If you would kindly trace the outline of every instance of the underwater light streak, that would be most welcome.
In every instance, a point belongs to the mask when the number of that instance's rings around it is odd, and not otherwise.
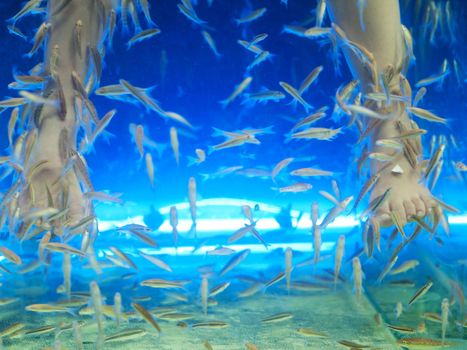
[[[233,218],[231,219],[198,219],[196,229],[197,233],[228,232],[233,232],[247,224],[247,220],[243,218]],[[131,223],[144,225],[144,220],[143,216],[136,216],[123,220],[98,220],[98,227],[101,232],[115,229],[117,227],[126,225]],[[352,217],[338,217],[334,222],[328,225],[329,228],[340,229],[351,229],[360,225],[359,221]],[[266,231],[281,230],[280,226],[274,218],[262,218],[257,222],[256,227],[259,230]],[[448,222],[452,225],[463,225],[467,224],[467,215],[458,215],[456,216],[448,216]],[[177,228],[181,232],[186,232],[190,231],[192,224],[191,219],[180,219]],[[306,230],[311,228],[311,221],[309,217],[303,216],[297,226],[297,228]],[[172,228],[168,220],[165,220],[158,230],[161,233],[172,234]]]
[[[301,243],[289,243],[285,242],[283,243],[270,243],[268,251],[263,245],[259,244],[228,245],[230,246],[228,247],[238,252],[245,249],[250,249],[252,253],[261,253],[265,254],[277,249],[285,249],[289,247],[296,252],[313,252],[313,245],[311,242]],[[170,255],[204,255],[209,251],[211,251],[218,247],[218,245],[206,245],[193,252],[196,246],[180,246],[176,249],[175,247],[162,247],[157,249],[149,248],[138,249],[145,254]],[[323,242],[320,249],[321,252],[331,251],[336,243],[330,241],[328,242]],[[107,254],[112,253],[107,250],[98,251]]]

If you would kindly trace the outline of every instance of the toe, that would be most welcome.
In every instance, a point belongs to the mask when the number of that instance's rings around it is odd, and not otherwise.
[[[415,207],[416,213],[416,215],[421,217],[425,216],[426,212],[426,210],[424,202],[417,196],[412,199],[412,201]]]
[[[413,202],[409,200],[404,200],[403,204],[406,214],[407,219],[408,221],[411,217],[416,215],[416,210],[415,206]]]
[[[407,223],[407,217],[406,212],[402,203],[396,203],[398,204],[393,204],[389,207],[391,207],[391,210],[394,214],[399,220],[402,227]]]
[[[385,227],[391,226],[392,225],[392,221],[390,215],[390,209],[388,203],[384,203],[383,205],[374,212],[372,216],[374,217],[377,222],[379,222],[380,226]]]
[[[437,204],[433,198],[431,196],[425,195],[426,196],[422,196],[421,198],[424,203],[427,210],[428,211],[430,211],[437,206]]]

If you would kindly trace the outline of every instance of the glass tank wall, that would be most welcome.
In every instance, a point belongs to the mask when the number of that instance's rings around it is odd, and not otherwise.
[[[0,96],[0,195],[0,349],[430,349],[465,349],[465,299],[467,250],[466,151],[466,2],[457,0],[31,0],[0,3],[2,50]]]

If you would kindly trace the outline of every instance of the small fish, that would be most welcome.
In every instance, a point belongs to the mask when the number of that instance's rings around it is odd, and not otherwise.
[[[113,246],[110,246],[109,249],[119,258],[127,264],[137,270],[138,268],[136,264],[122,251],[120,249]]]
[[[170,130],[170,141],[174,156],[178,167],[179,163],[179,143],[177,130],[175,127],[171,127]]]
[[[25,98],[11,98],[9,99],[0,101],[0,108],[18,107],[19,106],[26,104],[27,102]]]
[[[196,201],[197,197],[196,188],[196,181],[194,177],[190,177],[189,179],[188,188],[188,195],[189,201],[190,211],[192,222],[192,227],[196,227]]]
[[[291,185],[283,187],[282,187],[278,189],[280,193],[294,193],[305,192],[311,189],[312,187],[312,185],[307,183],[303,183],[299,182],[300,183],[295,183]]]
[[[153,288],[164,289],[183,289],[183,282],[177,281],[173,281],[161,279],[151,279],[143,281],[139,284],[142,286],[145,286]]]
[[[65,312],[70,313],[70,309],[64,306],[51,304],[32,304],[25,307],[25,310],[33,312],[42,313],[48,313]]]
[[[209,329],[210,328],[214,329],[221,328],[225,328],[229,326],[229,324],[223,321],[211,321],[207,322],[204,322],[196,323],[191,326],[192,329],[203,328]]]
[[[218,256],[226,256],[234,254],[236,251],[230,248],[226,247],[218,247],[214,249],[206,252],[207,255]]]
[[[286,141],[286,142],[290,139],[314,139],[331,141],[341,132],[341,128],[333,129],[317,127],[318,128],[309,128],[299,132],[293,133],[290,136]]]
[[[297,90],[286,82],[281,81],[279,84],[294,100],[298,102],[304,107],[306,112],[311,108],[313,107],[307,102],[306,102]]]
[[[293,318],[293,314],[292,313],[284,312],[286,313],[281,313],[270,316],[262,319],[261,322],[264,323],[273,323],[280,322]]]
[[[179,4],[177,5],[181,13],[185,15],[188,19],[192,21],[192,22],[202,26],[206,24],[207,22],[203,20],[201,20],[195,12],[191,4],[187,6],[188,2],[186,0],[183,4]]]
[[[144,129],[142,125],[138,124],[136,127],[135,132],[135,139],[136,145],[140,155],[140,157],[141,159],[144,155],[143,138],[144,140]]]
[[[306,336],[313,337],[328,337],[328,335],[326,333],[318,332],[310,328],[298,328],[296,331],[296,333]]]
[[[229,280],[228,282],[224,282],[216,286],[209,290],[209,297],[214,297],[214,296],[219,294],[224,291],[230,286],[231,282]]]
[[[340,275],[340,271],[342,264],[342,260],[344,255],[345,245],[345,237],[344,235],[340,235],[337,242],[335,256],[334,280],[335,285]]]
[[[145,156],[146,171],[150,182],[151,188],[154,188],[154,167],[152,157],[150,153],[146,153]]]
[[[414,259],[412,260],[408,260],[406,261],[396,268],[395,268],[388,274],[393,275],[400,274],[415,268],[415,267],[419,265],[419,261]]]
[[[299,168],[301,169],[296,169],[290,172],[290,175],[297,176],[305,177],[320,176],[333,176],[334,172],[313,168]]]
[[[38,335],[50,333],[54,331],[56,327],[55,326],[45,325],[47,326],[43,326],[32,329],[26,330],[24,333],[24,335]]]
[[[321,109],[316,112],[306,117],[301,120],[296,124],[294,126],[292,129],[292,131],[294,131],[299,128],[303,126],[312,124],[326,116],[326,114],[323,109]]]
[[[377,172],[368,179],[362,187],[357,198],[351,211],[356,211],[358,205],[363,198],[374,186],[378,181],[380,176],[381,176],[381,172]]]
[[[131,38],[127,43],[127,49],[130,49],[133,44],[146,40],[156,35],[161,33],[161,30],[156,28],[149,28],[138,33]]]
[[[245,260],[247,256],[251,253],[251,249],[246,249],[239,252],[232,257],[222,269],[219,273],[219,277],[224,275],[235,267],[239,264],[244,260]]]
[[[330,35],[332,31],[332,29],[328,27],[327,28],[319,27],[312,27],[307,29],[299,27],[288,26],[288,32],[299,36],[303,36],[312,39]]]
[[[248,350],[258,350],[258,348],[255,344],[248,342],[245,343],[245,348]]]
[[[272,56],[270,52],[266,50],[263,51],[257,55],[253,62],[248,65],[247,67],[247,71],[249,71],[264,61]]]
[[[322,241],[321,229],[320,225],[314,225],[313,230],[313,242],[314,258],[314,262],[315,266],[317,264],[319,260],[321,247]]]
[[[220,101],[221,104],[223,108],[227,107],[228,103],[229,104],[239,95],[250,85],[253,79],[251,76],[247,76],[239,85],[237,85],[235,89],[232,93],[227,99]]]
[[[114,303],[113,307],[115,315],[115,318],[117,327],[119,329],[122,318],[122,298],[120,293],[118,292],[117,291],[114,295]]]
[[[418,88],[425,87],[432,84],[437,83],[442,83],[446,77],[450,72],[451,71],[447,70],[446,71],[436,74],[420,80],[415,84],[415,87]]]
[[[243,17],[236,19],[235,18],[235,22],[237,23],[237,25],[248,23],[258,19],[264,15],[266,12],[267,10],[264,6],[263,8],[259,8],[251,12]]]
[[[367,5],[367,0],[357,0],[357,7],[359,15],[359,19],[360,27],[361,28],[364,33],[365,31],[365,27],[364,14],[364,10]]]
[[[90,288],[91,298],[93,306],[95,313],[95,317],[98,330],[98,334],[96,343],[98,349],[102,348],[102,345],[105,339],[104,334],[104,319],[103,314],[102,295],[100,289],[96,281],[92,281],[90,284]]]
[[[370,348],[370,346],[369,345],[365,345],[361,344],[346,340],[341,340],[337,342],[344,346],[351,348],[352,350],[357,349]]]
[[[26,100],[39,105],[44,105],[51,106],[55,108],[57,107],[57,100],[44,97],[40,95],[21,90],[20,92],[19,90],[19,94],[26,99]]]
[[[213,348],[211,344],[210,344],[208,340],[205,340],[203,344],[206,349],[209,350],[213,350]]]
[[[398,259],[398,257],[396,254],[391,260],[387,262],[387,263],[378,277],[377,280],[378,283],[381,283],[384,278],[391,270],[393,266],[394,266]]]
[[[358,298],[362,295],[362,278],[363,278],[362,274],[362,270],[360,261],[358,257],[354,257],[352,260],[353,272],[354,290]]]
[[[215,55],[216,57],[220,57],[221,55],[218,51],[216,45],[216,44],[210,33],[204,30],[203,29],[202,34],[204,39]]]
[[[189,163],[188,161],[188,166],[191,166],[195,164],[198,165],[202,163],[206,160],[206,155],[204,150],[202,149],[197,148],[196,150],[195,148],[195,152],[197,156],[197,158],[196,158],[189,156],[188,157]]]
[[[318,66],[312,70],[309,74],[303,81],[300,86],[297,92],[301,95],[306,92],[306,91],[312,83],[316,80],[323,69],[323,66]],[[321,2],[325,2],[325,0],[320,0]]]
[[[113,38],[116,26],[117,19],[116,10],[111,8],[110,15],[108,30],[108,37],[109,45],[112,46]]]
[[[40,25],[35,35],[34,42],[32,49],[29,51],[28,56],[31,57],[39,48],[44,41],[50,28],[51,28],[51,24],[45,22]]]
[[[417,107],[418,103],[422,100],[425,95],[427,91],[428,90],[424,87],[421,87],[416,93],[412,103],[413,107]]]
[[[153,264],[160,268],[169,272],[173,272],[172,268],[165,262],[156,256],[147,254],[140,251],[139,254],[144,258]]]
[[[395,311],[395,318],[398,319],[402,314],[404,310],[404,308],[402,302],[398,301],[396,304]]]
[[[201,301],[201,302],[204,315],[207,315],[208,307],[208,295],[209,297],[208,288],[208,279],[205,277],[202,278],[200,289]]]
[[[178,244],[178,233],[177,229],[178,221],[178,216],[177,209],[175,206],[171,206],[170,209],[170,224],[172,228],[173,234],[173,238],[175,247],[177,248]]]
[[[348,105],[346,106],[349,111],[358,115],[361,115],[372,119],[381,120],[386,120],[388,117],[370,109],[366,107],[357,105]]]
[[[243,40],[238,40],[237,43],[241,45],[241,46],[257,55],[260,54],[263,50],[259,47],[253,44],[250,44],[250,42]]]
[[[397,344],[405,348],[410,349],[434,349],[442,347],[449,346],[453,345],[453,343],[447,343],[436,339],[424,338],[402,338],[397,340]]]
[[[467,165],[460,161],[458,161],[454,163],[456,169],[460,171],[465,172],[467,171]]]
[[[17,265],[21,265],[22,263],[22,261],[20,257],[15,253],[6,247],[0,246],[0,253],[8,260]]]
[[[25,4],[21,10],[12,17],[12,21],[15,23],[17,21],[21,18],[31,13],[41,4],[42,0],[30,0]]]
[[[381,195],[373,199],[369,204],[367,209],[361,214],[360,218],[362,218],[366,217],[369,213],[373,213],[377,211],[377,209],[381,207],[388,199],[390,196],[392,192],[392,188],[390,187]]]
[[[268,34],[266,33],[262,33],[257,35],[248,43],[248,44],[246,48],[248,48],[252,46],[253,45],[257,44],[262,41],[266,39],[268,36]]]
[[[157,330],[159,334],[161,332],[161,328],[160,327],[149,312],[149,311],[139,304],[133,302],[131,305],[143,318],[145,320]]]
[[[386,327],[387,327],[392,330],[402,334],[414,334],[417,332],[414,328],[405,326],[401,326],[389,324],[386,323]]]
[[[0,339],[4,337],[8,337],[10,335],[23,329],[26,325],[23,323],[15,323],[11,325],[0,331]]]
[[[414,303],[424,295],[428,292],[429,289],[433,286],[433,282],[432,281],[428,281],[426,284],[419,288],[411,298],[408,303],[408,306],[412,305]]]
[[[266,289],[274,284],[278,283],[280,281],[285,278],[285,272],[281,272],[279,273],[267,282],[265,283],[264,288],[265,289]]]
[[[292,265],[293,252],[291,248],[290,247],[287,247],[286,251],[285,249],[285,272],[284,270],[286,281],[286,285],[288,293],[290,293],[291,273],[293,268]]]
[[[105,343],[111,342],[122,341],[126,341],[130,340],[137,339],[147,334],[147,330],[140,328],[134,328],[130,329],[127,329],[117,332],[106,337],[104,340]]]
[[[391,210],[390,212],[390,216],[392,221],[403,238],[406,239],[406,235],[402,224],[402,219],[398,211],[395,211]]]
[[[21,299],[17,298],[1,298],[0,301],[0,306],[4,306],[12,304],[19,301]]]
[[[64,243],[49,242],[44,244],[44,248],[50,251],[62,253],[69,253],[73,255],[77,255],[81,257],[85,257],[86,255],[85,253]]]
[[[315,26],[317,27],[321,27],[326,11],[326,0],[319,0],[317,4],[316,11],[316,17]]]
[[[442,338],[442,342],[444,345],[446,332],[448,325],[449,309],[449,305],[450,305],[449,301],[447,298],[443,298],[442,302],[441,303],[441,322]]]
[[[418,117],[429,121],[434,122],[445,124],[449,123],[448,122],[447,120],[434,114],[427,110],[416,107],[407,107],[408,111],[412,114]]]
[[[180,313],[170,312],[172,313],[168,313],[156,315],[161,319],[171,321],[176,321],[192,319],[196,316],[192,314]]]
[[[274,167],[271,173],[271,177],[274,183],[275,181],[275,177],[286,167],[295,159],[291,157],[292,158],[287,158],[282,160],[274,166]]]
[[[78,53],[78,54],[81,58],[82,54],[82,29],[83,25],[82,20],[79,19],[75,24],[73,35],[75,48]]]
[[[13,25],[8,25],[7,28],[9,32],[10,33],[15,35],[25,40],[27,40],[27,38],[25,34],[17,27]]]
[[[71,255],[68,253],[64,253],[63,256],[63,262],[62,267],[64,278],[64,280],[63,284],[65,288],[65,293],[67,294],[68,298],[70,298],[71,288],[71,260]]]

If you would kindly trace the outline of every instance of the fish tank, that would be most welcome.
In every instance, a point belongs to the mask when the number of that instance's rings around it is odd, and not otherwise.
[[[4,0],[0,5],[2,52],[0,92],[0,168],[0,349],[427,349],[466,349],[467,213],[466,25],[467,3],[461,0],[236,0]]]

